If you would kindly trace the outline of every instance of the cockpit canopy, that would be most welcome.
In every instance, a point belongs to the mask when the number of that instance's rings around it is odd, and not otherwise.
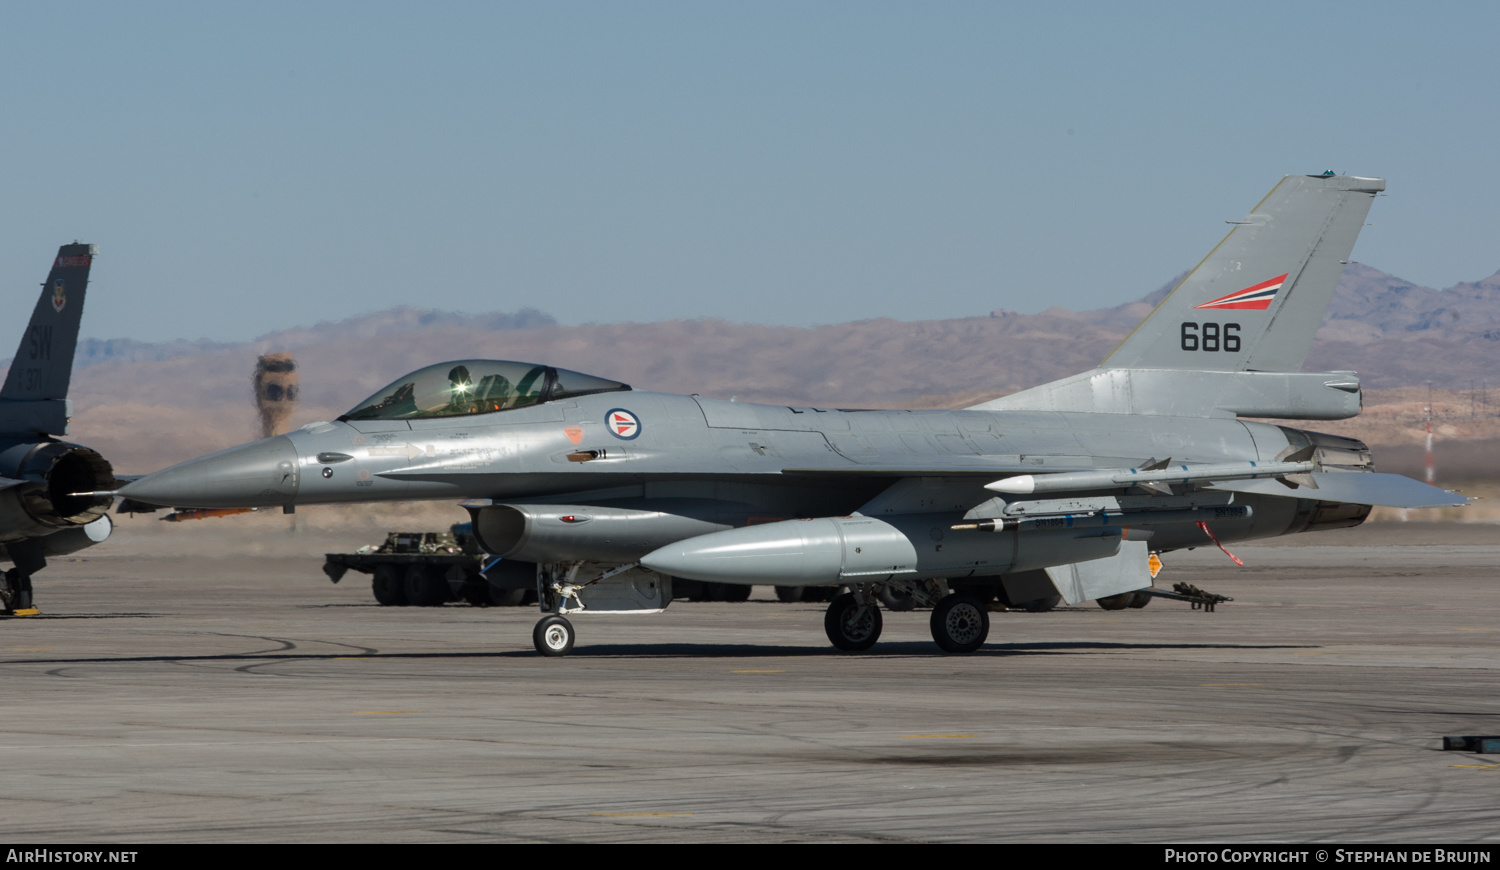
[[[589,394],[631,390],[629,385],[567,370],[521,362],[471,359],[446,362],[419,369],[383,388],[342,416],[339,420],[367,420],[380,419],[403,420],[453,417],[496,412]]]

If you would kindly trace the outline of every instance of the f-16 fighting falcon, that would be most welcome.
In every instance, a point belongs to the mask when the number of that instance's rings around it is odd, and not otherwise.
[[[569,615],[614,611],[655,612],[669,605],[674,577],[727,584],[849,587],[828,608],[824,628],[836,648],[867,650],[881,635],[880,591],[899,593],[932,607],[931,636],[948,653],[973,652],[985,642],[989,628],[986,603],[971,590],[995,590],[1012,603],[1059,595],[1070,604],[1149,588],[1150,553],[1358,525],[1376,504],[1409,507],[1463,504],[1467,499],[1401,476],[1375,473],[1368,448],[1359,441],[1242,418],[1343,419],[1360,412],[1360,381],[1354,372],[1303,373],[1301,365],[1383,179],[1329,175],[1284,177],[1097,369],[959,411],[896,411],[774,406],[638,391],[627,384],[540,364],[477,359],[442,362],[401,377],[340,417],[164,469],[126,486],[121,493],[138,501],[176,507],[242,507],[410,499],[468,498],[476,538],[498,561],[485,575],[495,584],[535,583],[543,615],[532,636],[542,655],[565,655],[576,641]]]
[[[71,408],[67,397],[88,278],[96,249],[94,245],[74,243],[60,247],[0,393],[0,558],[13,562],[0,587],[0,604],[8,614],[33,610],[31,575],[46,565],[46,557],[68,554],[105,540],[113,529],[107,513],[113,499],[106,493],[118,485],[110,464],[96,451],[55,438],[67,434]]]

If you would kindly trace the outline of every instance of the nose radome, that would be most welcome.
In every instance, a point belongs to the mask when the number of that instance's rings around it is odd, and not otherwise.
[[[274,506],[293,503],[298,487],[297,451],[287,436],[275,436],[191,460],[143,477],[120,490],[122,496],[150,504],[193,508]]]

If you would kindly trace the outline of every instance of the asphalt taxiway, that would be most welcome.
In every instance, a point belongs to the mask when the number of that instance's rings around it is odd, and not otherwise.
[[[578,616],[579,646],[570,658],[542,659],[530,649],[534,608],[380,608],[356,574],[334,587],[318,572],[322,550],[366,542],[327,533],[292,535],[263,519],[235,528],[232,518],[165,535],[138,519],[105,545],[53,564],[36,580],[41,616],[1,621],[0,797],[11,838],[32,842],[909,841],[1422,841],[1500,843],[1500,757],[1440,751],[1443,734],[1500,734],[1500,525],[1383,524],[1238,548],[1243,570],[1212,548],[1169,558],[1162,586],[1181,579],[1236,598],[1211,614],[1161,600],[1142,610],[1106,612],[1091,604],[1045,614],[995,613],[989,644],[974,656],[942,656],[929,639],[926,612],[886,615],[884,640],[865,655],[837,654],[822,636],[822,606],[777,604],[762,587],[748,604],[677,604],[659,616]]]

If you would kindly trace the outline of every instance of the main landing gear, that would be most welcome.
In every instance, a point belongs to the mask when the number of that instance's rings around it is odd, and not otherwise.
[[[956,592],[941,600],[932,612],[930,623],[932,636],[941,649],[949,653],[970,653],[980,648],[987,638],[989,630],[989,619],[986,605],[976,596]]]
[[[979,649],[986,641],[990,627],[987,607],[981,599],[971,594],[955,593],[937,599],[940,588],[936,584],[912,583],[902,590],[908,597],[925,606],[934,605],[930,623],[932,637],[941,649],[949,653],[970,653]],[[883,625],[882,615],[878,605],[881,595],[871,584],[860,584],[851,592],[838,596],[829,606],[825,614],[824,627],[830,642],[839,649],[848,652],[860,652],[871,648],[879,638]]]
[[[824,626],[826,635],[836,648],[847,652],[857,652],[869,649],[879,638],[883,625],[882,615],[872,596],[863,585],[852,592],[838,596],[831,602],[825,614]]]
[[[33,593],[30,574],[17,568],[13,568],[4,572],[3,581],[0,585],[0,611],[9,614],[21,614],[35,612],[32,597]]]

